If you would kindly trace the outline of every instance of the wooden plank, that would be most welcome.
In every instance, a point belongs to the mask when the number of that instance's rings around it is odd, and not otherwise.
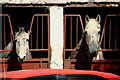
[[[23,64],[22,65],[22,70],[29,69],[39,69],[40,68],[39,63],[25,63]]]
[[[90,60],[92,61],[86,60],[80,60],[72,59],[70,60],[65,60],[66,62],[64,64],[65,69],[73,69],[88,70],[92,70],[106,72],[114,73],[115,74],[120,75],[120,60],[118,59],[114,60],[116,59],[112,60],[108,59],[110,60]],[[68,66],[68,61],[70,63]]]
[[[71,62],[69,60],[65,59],[64,62],[64,69],[70,69],[71,67]]]
[[[42,61],[41,66],[42,69],[44,69],[48,68],[48,61]]]
[[[12,60],[8,59],[0,59],[0,65],[1,67],[0,72],[7,71],[21,70],[29,69],[33,69],[46,68],[51,68],[49,66],[48,59],[46,58],[39,58],[37,59],[28,59],[24,62],[22,63],[20,62],[16,59],[13,60],[12,58]],[[40,63],[41,61],[42,63],[43,64]]]

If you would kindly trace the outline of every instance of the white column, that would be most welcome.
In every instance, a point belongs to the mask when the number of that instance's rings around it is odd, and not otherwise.
[[[63,20],[64,22],[63,17],[63,7],[53,6],[54,7],[50,7],[50,41],[51,51],[51,55],[50,68],[53,69],[63,69]]]

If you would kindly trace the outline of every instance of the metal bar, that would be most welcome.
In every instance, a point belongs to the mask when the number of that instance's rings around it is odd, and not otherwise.
[[[38,48],[38,17],[37,15],[37,19],[36,30],[36,48]]]
[[[80,18],[80,22],[82,27],[82,31],[84,32],[84,28],[82,19],[81,15],[77,15],[75,14],[71,15],[67,14],[64,16],[75,16]]]
[[[82,33],[83,33],[85,32],[83,24],[82,17],[79,15],[78,15],[80,19],[81,27],[82,25]],[[83,34],[82,34],[82,35],[83,35]]]
[[[35,15],[33,15],[30,27],[29,37],[31,33],[31,43],[30,41],[31,44],[30,45],[32,49],[32,28],[33,22]]]
[[[12,27],[10,16],[7,14],[0,14],[0,16],[5,16],[3,17],[7,16],[9,21],[11,33],[11,37],[10,35],[11,38],[11,42],[14,37]],[[0,52],[9,52],[14,50],[0,50]],[[6,31],[5,30],[5,32],[6,32]],[[5,42],[6,42],[6,41],[5,40]]]
[[[0,16],[7,16],[9,21],[11,33],[11,39],[15,39],[14,38],[14,34],[13,33],[11,20],[9,15],[7,14],[0,14]],[[11,40],[11,41],[12,41],[13,40]]]
[[[109,33],[109,50],[111,47],[111,19],[110,17],[110,22]]]
[[[105,30],[108,17],[109,16],[106,16],[104,25],[101,37],[100,42],[100,47],[103,39],[104,36],[104,38],[103,48],[105,48]]]
[[[32,30],[33,21],[35,16],[36,15],[33,15],[30,27],[30,29],[29,36],[31,34]]]
[[[48,49],[30,49],[27,51],[48,51]],[[14,50],[0,50],[0,52],[9,52]]]
[[[32,59],[26,59],[25,62],[30,62],[39,61],[37,62],[41,61],[39,62],[44,61],[48,61],[48,59],[46,58],[36,58]]]
[[[5,19],[5,15],[4,17],[4,47],[6,47],[6,30]]]
[[[49,14],[47,18],[48,26],[48,64],[50,64],[50,62],[51,54],[49,53],[51,53],[50,50],[50,17]],[[48,66],[50,69],[50,65]]]
[[[36,14],[34,15],[33,16],[31,22],[29,36],[32,32],[32,27],[35,16],[47,16],[48,18],[49,14]],[[32,34],[31,36],[31,44],[32,42]],[[49,21],[48,20],[48,22],[49,22]],[[49,36],[48,35],[48,37],[49,37]],[[32,47],[32,44],[31,45]]]
[[[64,17],[64,49],[63,58],[65,61],[65,56],[66,44],[66,14]]]
[[[101,45],[103,37],[105,33],[105,29],[107,20],[109,16],[120,16],[120,14],[111,14],[113,15],[108,15],[106,16],[104,26],[101,38],[100,42],[100,46]]]
[[[32,26],[34,18],[34,17],[33,15],[30,27],[29,35],[30,37],[30,48],[32,48]],[[30,36],[30,34],[31,34],[31,35]]]
[[[50,19],[50,16],[47,17],[48,29],[48,49],[50,49],[50,21],[49,23]]]
[[[120,14],[109,14],[111,15],[106,15],[109,16],[120,16]]]
[[[66,16],[64,16],[64,49],[66,49]]]
[[[11,42],[14,38],[14,36],[13,32],[11,20],[9,15],[7,14],[0,14],[0,16],[4,16],[8,17],[8,19],[10,26],[10,36]],[[10,45],[10,47],[11,47],[11,46]]]
[[[14,50],[0,50],[0,52],[8,52],[12,51]],[[1,54],[2,53],[0,53],[0,54]]]
[[[72,50],[72,17],[70,17],[70,47]]]
[[[30,35],[30,34],[32,30],[33,21],[35,16],[49,16],[49,14],[36,14],[34,15],[33,16],[31,22],[29,35]]]
[[[48,51],[48,49],[30,49],[27,51]],[[9,52],[14,50],[0,50],[0,52]]]
[[[74,14],[76,15],[71,15],[67,14],[65,15],[64,16],[64,61],[65,59],[65,52],[68,51],[75,51],[75,49],[66,49],[66,29],[67,31],[66,26],[66,17],[72,17],[70,16],[74,17],[72,16],[77,17],[81,20],[80,21],[82,28],[82,33],[84,33],[84,29],[82,19],[83,18],[79,15]],[[78,21],[78,20],[77,19],[77,21]],[[82,35],[83,37],[83,34]],[[78,37],[78,36],[77,35],[77,37]]]
[[[100,45],[101,45],[103,37],[104,37],[105,33],[105,29],[107,21],[107,16],[106,16],[104,25],[101,37],[100,41]]]
[[[75,51],[77,49],[65,49],[65,51]]]
[[[43,38],[44,38],[43,35],[43,15],[42,17],[42,50],[43,48],[44,39]]]
[[[32,47],[32,31],[31,33],[31,37],[30,40],[31,38],[30,42],[31,40],[30,45],[31,49]]]
[[[96,51],[120,51],[120,49],[99,49]]]
[[[106,40],[105,42],[106,38],[105,40],[106,34],[104,34],[104,42],[103,47],[105,50],[106,45],[105,47]]]
[[[117,19],[115,17],[115,50],[117,47],[117,33],[116,29],[117,25],[116,27],[117,21]]]
[[[50,49],[30,49],[27,51],[48,51]]]
[[[76,46],[78,43],[78,17],[76,17]]]
[[[12,25],[11,21],[10,16],[8,16],[10,25],[11,34],[10,38],[11,36],[11,42],[12,40],[13,38],[14,40],[13,28],[12,30]]]

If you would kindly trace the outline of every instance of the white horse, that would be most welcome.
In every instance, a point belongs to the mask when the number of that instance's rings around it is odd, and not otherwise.
[[[29,50],[29,33],[25,32],[24,27],[19,27],[19,31],[17,33],[16,31],[15,38],[15,39],[8,44],[7,47],[6,46],[4,50],[13,50],[11,49],[15,46],[16,51],[18,58],[20,61],[24,61],[26,59],[31,59],[32,58],[31,53],[27,50]],[[3,52],[2,54],[3,56],[1,57],[8,57],[8,56],[10,52]],[[15,45],[14,46],[14,44],[15,44]]]
[[[101,18],[99,14],[96,18],[97,19],[91,18],[91,20],[88,16],[88,14],[85,18],[86,25],[85,28],[86,41],[89,49],[89,53],[94,55],[93,59],[98,60],[103,60],[104,59],[102,51],[98,51],[96,50],[101,49],[100,44],[100,39],[101,25],[100,27]]]
[[[99,14],[96,18],[97,19],[91,18],[91,20],[88,16],[88,14],[85,18],[85,22],[86,24],[85,28],[84,35],[79,42],[75,49],[77,50],[75,51],[73,51],[69,57],[68,59],[73,59],[77,57],[83,59],[90,59],[99,60],[103,60],[104,59],[102,51],[98,51],[96,50],[101,49],[100,44],[100,28],[101,28],[100,24],[101,18]]]

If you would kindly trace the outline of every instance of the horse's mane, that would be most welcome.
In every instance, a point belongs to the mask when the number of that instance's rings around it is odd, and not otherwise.
[[[74,50],[70,55],[68,59],[76,59],[74,58],[79,59],[85,60],[86,59],[91,60],[93,58],[89,55],[89,51],[88,46],[86,41],[86,37],[84,33],[83,36],[75,48],[75,52]]]
[[[16,41],[13,41],[13,45],[12,50],[8,55],[8,58],[13,59],[17,59],[18,57],[18,56],[15,50],[16,50],[15,44],[16,46]]]
[[[2,59],[3,58],[18,58],[18,56],[15,50],[16,50],[15,44],[15,40],[11,41],[3,50],[11,50],[13,51],[4,52],[0,53]]]

